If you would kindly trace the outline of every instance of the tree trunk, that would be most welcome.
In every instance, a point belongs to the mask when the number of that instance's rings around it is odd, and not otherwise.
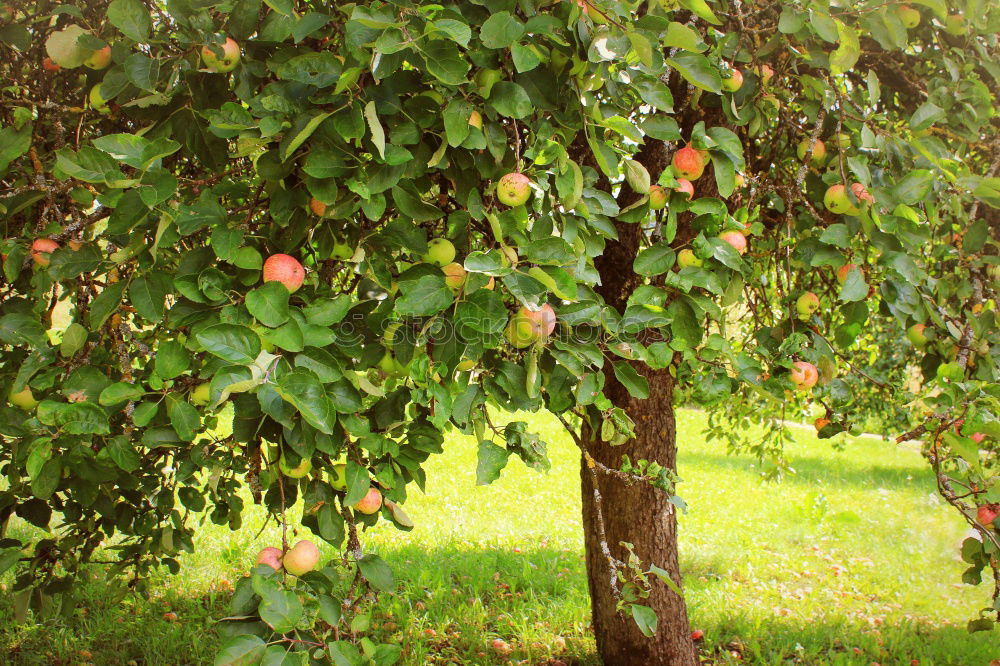
[[[694,666],[697,662],[684,600],[653,576],[651,597],[641,602],[656,611],[658,619],[656,634],[650,639],[644,636],[630,615],[616,612],[616,600],[610,585],[610,568],[601,546],[596,503],[592,478],[584,460],[582,467],[582,494],[586,557],[594,629],[599,655],[607,666],[631,665]],[[627,554],[619,542],[631,543],[644,568],[654,564],[666,570],[677,584],[681,581],[678,560],[676,515],[664,492],[642,484],[625,485],[623,481],[607,474],[597,473],[608,548],[617,559],[625,561]],[[583,440],[595,460],[612,468],[619,468],[622,455],[627,454],[634,461],[641,459],[654,460],[671,469],[676,468],[675,423],[673,403],[673,379],[667,370],[653,371],[646,370],[651,395],[645,400],[632,399],[611,374],[604,392],[616,405],[624,407],[636,424],[636,438],[622,446],[612,447],[600,440],[599,434],[583,428]]]
[[[656,611],[658,628],[653,638],[644,637],[631,615],[617,612],[617,600],[611,585],[611,570],[601,542],[600,521],[592,474],[584,459],[581,466],[583,516],[586,556],[594,631],[599,654],[606,666],[696,666],[697,660],[684,600],[653,575],[651,596],[641,602]],[[645,571],[653,564],[667,571],[674,582],[680,585],[676,515],[664,492],[642,483],[626,485],[621,479],[607,473],[596,472],[606,544],[615,559],[627,560],[627,552],[619,543],[631,543]],[[623,445],[613,447],[600,440],[600,423],[593,423],[595,431],[584,422],[581,434],[582,442],[594,460],[612,469],[619,469],[622,456],[627,454],[633,462],[643,459],[657,462],[670,470],[676,470],[676,429],[673,401],[674,380],[667,368],[655,371],[638,362],[632,366],[649,381],[649,397],[644,400],[633,398],[617,380],[609,363],[605,365],[605,395],[616,406],[625,410],[635,423],[636,437]],[[622,313],[631,294],[644,280],[631,269],[641,245],[642,225],[616,221],[617,240],[610,240],[595,263],[601,279],[597,291],[609,306]],[[646,167],[655,182],[671,157],[664,142],[649,140],[634,158]],[[623,209],[640,196],[627,187],[619,193],[618,202]],[[573,145],[582,160],[593,160],[582,138]],[[611,192],[610,184],[602,177],[597,186]]]

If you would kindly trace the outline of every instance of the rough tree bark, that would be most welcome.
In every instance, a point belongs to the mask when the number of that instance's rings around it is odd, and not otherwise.
[[[654,577],[650,599],[644,601],[658,616],[657,633],[651,638],[644,637],[630,616],[618,613],[610,583],[608,562],[599,542],[594,491],[591,475],[583,467],[582,490],[586,556],[595,635],[600,656],[607,666],[632,665],[693,666],[697,663],[684,600]],[[663,492],[646,485],[626,485],[620,479],[600,473],[597,477],[603,504],[603,516],[608,545],[616,558],[624,560],[627,552],[619,544],[623,541],[632,543],[644,566],[655,564],[666,570],[676,583],[681,581],[678,559],[676,514]],[[634,460],[645,458],[674,469],[676,464],[675,423],[673,404],[673,379],[666,370],[646,373],[650,383],[650,397],[645,400],[632,399],[626,390],[610,378],[604,391],[615,404],[626,409],[635,422],[637,438],[622,446],[612,447],[601,441],[598,434],[584,430],[582,438],[594,459],[616,469],[624,453]]]
[[[658,619],[657,633],[651,638],[644,637],[631,617],[618,613],[607,560],[600,541],[598,509],[591,475],[584,459],[581,470],[585,546],[594,630],[600,655],[605,665],[694,666],[697,662],[684,600],[653,576],[651,597],[643,602],[656,612]],[[645,567],[654,564],[666,570],[678,585],[681,581],[678,559],[676,514],[665,493],[642,483],[626,486],[622,479],[600,472],[597,476],[607,545],[616,559],[625,560],[628,553],[619,543],[630,542]],[[651,393],[646,400],[634,399],[616,379],[609,365],[605,371],[605,394],[615,405],[624,409],[635,422],[635,439],[615,448],[600,440],[599,423],[596,432],[584,425],[581,439],[593,459],[613,469],[619,469],[622,455],[657,462],[672,470],[676,470],[676,432],[673,399],[674,380],[667,369],[654,371],[638,364],[635,369],[648,379]],[[617,223],[618,240],[609,243],[596,265],[602,279],[598,291],[608,304],[622,312],[630,294],[640,282],[631,267],[640,246],[640,224]],[[649,171],[654,181],[666,166],[670,155],[664,143],[651,141],[635,156]],[[625,187],[618,201],[624,207],[639,196]]]

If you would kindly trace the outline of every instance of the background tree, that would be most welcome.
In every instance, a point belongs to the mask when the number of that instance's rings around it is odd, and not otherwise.
[[[995,120],[998,14],[987,0],[843,3],[614,2],[324,3],[296,0],[207,2],[120,0],[69,5],[44,0],[5,12],[0,170],[5,284],[0,292],[0,373],[10,401],[0,412],[1,526],[15,516],[52,531],[32,544],[0,541],[0,571],[17,565],[17,608],[56,612],[73,593],[72,578],[99,551],[124,591],[144,588],[144,574],[192,548],[197,514],[240,530],[244,488],[286,525],[290,508],[302,499],[301,524],[345,553],[323,568],[310,541],[262,553],[253,576],[237,587],[223,664],[311,657],[342,663],[393,663],[400,649],[362,638],[372,591],[392,589],[391,570],[362,547],[358,529],[382,519],[413,528],[401,505],[450,427],[479,439],[479,483],[496,480],[511,455],[546,470],[546,445],[520,421],[496,428],[489,409],[553,411],[581,447],[585,537],[596,638],[605,663],[694,664],[676,552],[675,395],[713,409],[713,433],[754,449],[781,471],[782,419],[820,406],[820,435],[833,436],[879,414],[924,439],[940,492],[977,531],[962,547],[967,583],[993,569],[994,596],[970,629],[989,629],[998,611],[996,295],[1000,155]],[[743,442],[752,421],[770,424],[764,441]]]

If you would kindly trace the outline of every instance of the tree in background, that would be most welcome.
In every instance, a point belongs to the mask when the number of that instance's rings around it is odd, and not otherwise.
[[[605,664],[695,664],[676,555],[676,399],[691,400],[711,410],[712,434],[751,448],[780,471],[785,418],[818,411],[821,437],[854,430],[875,412],[910,428],[900,438],[921,438],[941,494],[977,532],[961,546],[969,583],[992,570],[993,597],[969,629],[989,629],[1000,610],[997,455],[1000,156],[995,111],[999,14],[987,0],[847,3],[617,2],[322,3],[305,0],[117,0],[69,5],[43,1],[7,8],[1,20],[0,198],[4,282],[0,292],[0,378],[10,402],[0,409],[0,527],[15,516],[48,531],[31,543],[0,540],[0,572],[16,566],[15,604],[21,616],[71,607],[74,575],[99,552],[119,593],[145,589],[145,574],[193,548],[197,514],[241,530],[244,489],[287,527],[290,508],[301,500],[301,525],[344,553],[324,567],[310,539],[261,552],[254,573],[237,587],[221,663],[276,663],[307,656],[336,663],[394,663],[401,649],[364,638],[365,613],[394,582],[387,563],[364,550],[358,530],[382,520],[413,529],[402,505],[450,428],[477,437],[479,484],[496,480],[511,456],[547,470],[546,444],[521,421],[495,425],[490,410],[548,410],[562,421],[581,450],[585,540],[595,636]],[[746,442],[753,423],[767,425],[764,440]]]

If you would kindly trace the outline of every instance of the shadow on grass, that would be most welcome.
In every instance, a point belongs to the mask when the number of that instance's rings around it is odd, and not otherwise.
[[[583,665],[598,664],[589,624],[589,604],[582,552],[551,547],[479,548],[470,543],[456,543],[426,550],[416,546],[381,550],[397,576],[398,594],[382,597],[373,615],[373,639],[404,644],[407,664],[445,663],[464,664],[500,664],[505,662],[487,648],[494,638],[503,638],[512,646],[514,663]],[[83,601],[67,620],[50,620],[18,627],[12,623],[9,594],[0,598],[0,664],[210,664],[223,639],[215,620],[226,615],[227,585],[208,590],[185,586],[182,578],[163,578],[154,587],[160,596],[152,601],[130,597],[119,603],[108,602],[103,580],[99,575],[83,582]],[[908,663],[911,658],[934,664],[986,664],[992,657],[989,636],[969,636],[962,627],[916,622],[887,626],[872,624],[870,618],[848,618],[811,622],[776,608],[773,619],[716,613],[702,618],[700,611],[706,586],[694,582],[688,592],[694,627],[705,630],[704,652],[720,663],[736,663],[733,652],[746,664],[806,663],[811,664]],[[720,564],[687,557],[683,565],[688,576],[715,568]],[[177,621],[163,615],[167,611],[177,613]]]

